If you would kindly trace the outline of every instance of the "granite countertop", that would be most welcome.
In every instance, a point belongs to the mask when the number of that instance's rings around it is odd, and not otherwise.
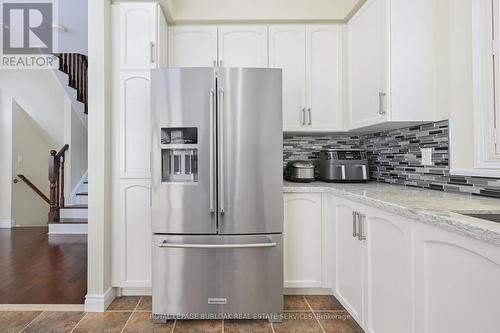
[[[478,213],[500,213],[500,199],[453,193],[396,185],[372,182],[353,184],[344,184],[317,182],[309,183],[296,183],[284,181],[284,193],[315,192],[328,192],[334,195],[372,207],[438,227],[493,244],[500,245],[500,223],[491,222],[458,214],[457,212]]]

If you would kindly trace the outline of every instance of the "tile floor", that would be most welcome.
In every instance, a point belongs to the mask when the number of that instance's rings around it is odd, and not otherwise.
[[[187,321],[178,320],[167,324],[153,325],[151,319],[151,297],[145,296],[130,296],[117,298],[105,313],[59,312],[0,312],[0,333],[7,333],[63,333],[67,332],[80,333],[88,332],[97,333],[148,332],[161,333],[165,332],[172,333],[293,333],[363,333],[363,331],[349,315],[338,301],[332,296],[285,296],[285,313],[283,322],[271,324],[266,321],[227,320]]]

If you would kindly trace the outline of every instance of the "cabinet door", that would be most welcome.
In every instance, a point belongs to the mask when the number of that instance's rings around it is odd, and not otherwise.
[[[336,249],[335,253],[336,257],[336,296],[358,323],[362,324],[363,314],[363,290],[364,286],[363,273],[363,242],[358,240],[358,238],[353,236],[353,212],[357,210],[350,202],[338,199],[336,206],[336,230],[335,234],[336,238]]]
[[[158,22],[157,31],[157,37],[158,35],[157,42],[158,46],[156,48],[157,54],[156,54],[158,61],[157,60],[158,66],[156,67],[167,67],[168,65],[168,25],[165,17],[159,5],[158,4],[157,17]]]
[[[120,70],[144,70],[157,67],[158,56],[157,55],[157,4],[153,3],[120,3],[120,16],[119,20],[120,42]]]
[[[302,288],[321,287],[322,283],[321,232],[321,193],[288,193],[284,195],[284,288]]]
[[[500,325],[500,317],[498,313],[500,294],[500,252],[499,247],[420,223],[415,223],[416,291],[416,332],[438,333],[498,332]]]
[[[150,178],[150,136],[151,119],[150,110],[150,71],[120,71],[119,94],[119,103],[120,159],[120,178]]]
[[[169,67],[212,67],[217,59],[217,26],[176,26],[169,28]]]
[[[267,26],[219,26],[218,37],[219,59],[223,67],[251,67],[268,68],[268,30]]]
[[[321,130],[338,131],[343,130],[342,85],[342,29],[340,25],[308,25],[306,28],[306,57],[307,93],[307,117],[306,124],[309,129],[316,130]]]
[[[379,95],[390,93],[386,89],[387,55],[386,2],[386,0],[369,0],[353,18],[348,24],[349,64],[349,117],[348,122],[351,129],[375,124],[384,121],[386,117],[388,96]]]
[[[401,217],[376,210],[364,210],[367,217],[363,219],[366,238],[366,270],[367,274],[366,297],[367,303],[366,310],[365,331],[371,333],[396,333],[413,331],[413,310],[414,298],[413,283],[414,279],[413,268],[413,257],[411,243],[411,236],[412,222]],[[391,319],[387,321],[387,313],[391,313]]]
[[[120,261],[121,264],[118,273],[120,277],[117,279],[120,287],[151,287],[151,252],[152,242],[150,200],[150,180],[145,180],[127,179],[119,181],[119,191],[118,218],[116,221],[118,225],[119,235],[114,238],[122,246],[116,247],[117,253],[113,257]]]
[[[301,130],[301,126],[306,124],[305,114],[306,102],[306,89],[305,85],[306,81],[305,72],[305,26],[301,25],[278,25],[269,27],[269,66],[273,68],[282,68],[283,78],[283,127],[285,131]]]

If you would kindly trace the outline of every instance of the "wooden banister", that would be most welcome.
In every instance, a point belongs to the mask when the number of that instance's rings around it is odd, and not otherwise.
[[[65,152],[69,149],[69,145],[67,144],[66,144],[58,151],[60,152],[57,152],[56,156],[59,157],[63,156]]]
[[[20,179],[29,187],[36,193],[45,201],[50,205],[50,199],[33,184],[28,178],[21,174],[19,174],[16,176]]]
[[[42,192],[28,179],[23,175],[18,175],[18,178],[22,180],[25,183],[45,201],[49,204],[48,222],[59,222],[60,209],[65,207],[64,190],[65,192],[64,183],[64,175],[65,153],[69,150],[69,145],[66,144],[58,151],[51,149],[48,162],[49,168],[48,172],[49,188],[50,193],[48,197]],[[17,180],[13,181],[17,183]]]

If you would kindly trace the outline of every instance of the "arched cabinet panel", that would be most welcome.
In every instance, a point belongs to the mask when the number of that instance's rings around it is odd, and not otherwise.
[[[285,193],[284,198],[284,288],[310,288],[322,286],[321,227],[321,193]]]

